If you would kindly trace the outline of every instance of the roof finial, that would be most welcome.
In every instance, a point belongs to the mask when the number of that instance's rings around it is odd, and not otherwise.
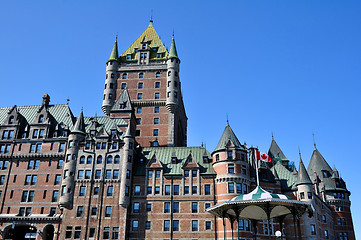
[[[118,31],[116,34],[116,40],[115,41],[117,42],[118,35]]]
[[[229,125],[228,114],[229,113],[226,113],[226,117],[227,125]]]
[[[152,14],[153,16],[153,9],[151,9],[151,15],[150,22],[153,23]]]
[[[201,147],[205,146],[204,145],[203,142],[203,138],[202,140]]]
[[[174,28],[173,26],[173,31],[172,36],[174,39]]]
[[[274,140],[274,135],[272,130],[272,140]]]
[[[314,148],[316,149],[315,135],[316,134],[312,133],[313,137]]]
[[[302,161],[301,153],[299,145],[298,147],[299,153],[300,161]]]
[[[67,104],[68,106],[70,101],[69,97],[69,95],[67,99],[66,98]]]

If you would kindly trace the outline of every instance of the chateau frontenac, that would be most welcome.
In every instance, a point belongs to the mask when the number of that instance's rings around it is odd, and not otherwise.
[[[241,143],[227,121],[222,135],[213,137],[220,140],[216,148],[207,150],[203,146],[187,147],[187,117],[183,101],[180,66],[181,61],[178,56],[174,35],[168,50],[155,32],[152,19],[142,34],[126,49],[121,46],[124,52],[119,55],[117,38],[106,63],[105,80],[102,106],[103,116],[86,117],[81,109],[79,116],[74,116],[68,104],[51,104],[50,97],[47,93],[38,101],[42,105],[0,107],[0,226],[1,239],[65,240],[69,239],[157,239],[161,240],[200,239],[228,239],[253,240],[253,233],[257,231],[257,239],[276,239],[275,232],[280,230],[284,239],[322,239],[355,240],[351,211],[350,193],[336,168],[331,168],[315,146],[307,169],[300,158],[298,168],[288,159],[272,137],[268,154],[271,160],[267,162],[257,159],[252,153],[258,150]],[[292,199],[312,203],[313,216],[300,215],[295,226],[293,216],[286,216],[282,225],[274,218],[269,226],[266,221],[255,222],[245,218],[234,221],[226,221],[209,213],[206,209],[251,191],[257,187],[257,178],[262,189],[275,194],[283,194]],[[303,237],[297,238],[295,228]],[[233,230],[239,234],[233,237]]]

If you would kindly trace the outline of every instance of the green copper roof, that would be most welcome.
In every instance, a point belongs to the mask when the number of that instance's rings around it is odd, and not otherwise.
[[[118,56],[118,51],[117,40],[116,40],[113,47],[111,54],[108,61],[114,60],[118,60],[119,54]]]
[[[150,55],[150,59],[155,59],[159,58],[157,53],[161,53],[161,57],[158,59],[163,59],[168,57],[168,53],[164,45],[155,30],[153,26],[153,22],[151,20],[149,24],[149,25],[145,30],[131,45],[128,49],[121,54],[121,57],[122,61],[136,60],[138,59],[138,55],[139,53],[134,49],[139,49],[142,45],[141,43],[145,38],[148,43],[149,41],[149,45],[151,48]],[[129,53],[130,55],[130,59],[126,57]],[[155,49],[156,51],[152,50]]]
[[[150,147],[148,148],[143,148],[141,154],[139,158],[144,160],[143,162],[137,161],[136,168],[136,175],[145,175],[145,168],[148,161],[152,159],[153,155],[156,154],[157,158],[162,164],[164,168],[164,173],[167,175],[182,175],[182,167],[186,161],[190,153],[192,154],[194,161],[198,163],[200,170],[201,174],[215,174],[211,163],[203,163],[203,157],[205,152],[210,160],[211,158],[209,152],[202,147]],[[174,154],[177,158],[177,163],[172,163],[171,159]]]
[[[295,186],[297,179],[297,178],[294,174],[281,164],[281,162],[277,162],[272,168],[275,168],[276,171],[280,180],[281,186],[282,191],[289,191]]]
[[[242,148],[243,150],[243,147],[236,136],[233,131],[229,125],[228,121],[227,120],[227,124],[223,133],[220,139],[214,152],[223,149],[225,149],[229,142],[235,146],[235,148]]]
[[[46,108],[53,117],[58,124],[63,123],[71,129],[73,126],[73,121],[74,117],[68,105],[64,104],[61,104],[57,105],[50,105]],[[41,105],[35,105],[33,106],[17,106],[17,109],[19,113],[20,114],[24,117],[27,123],[28,124],[32,123],[37,115],[38,111],[41,107]],[[13,107],[1,107],[0,110],[0,123],[3,123],[6,118],[8,113],[12,108]]]
[[[176,47],[175,43],[174,36],[173,36],[169,52],[168,58],[178,58]]]

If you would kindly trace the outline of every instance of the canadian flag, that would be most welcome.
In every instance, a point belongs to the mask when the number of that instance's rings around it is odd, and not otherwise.
[[[261,160],[267,162],[272,162],[272,160],[270,156],[265,153],[259,152],[261,151],[256,150],[256,154],[257,160]]]

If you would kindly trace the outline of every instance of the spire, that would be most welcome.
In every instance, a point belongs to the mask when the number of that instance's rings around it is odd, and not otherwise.
[[[174,33],[173,31],[173,35],[171,44],[169,52],[168,58],[178,58],[176,47],[174,37]]]
[[[228,121],[227,124],[222,135],[214,152],[218,150],[225,149],[226,147],[229,143],[230,141],[235,147],[236,148],[243,148],[243,147],[236,136],[233,131],[229,125]]]
[[[311,181],[306,169],[304,165],[301,157],[301,153],[299,153],[300,155],[300,162],[299,167],[298,178],[296,184],[296,185],[307,184],[312,184],[312,181]]]
[[[272,135],[272,138],[271,145],[269,149],[268,154],[272,159],[277,158],[280,160],[286,160],[286,161],[288,160],[286,156],[285,156],[283,152],[278,145],[274,139]]]
[[[114,60],[118,60],[119,55],[118,54],[117,38],[117,35],[116,38],[111,54],[109,59],[107,60],[109,61]]]
[[[131,121],[129,121],[126,132],[124,136],[124,137],[128,137],[129,138],[133,137],[131,126]]]
[[[85,127],[83,113],[83,109],[82,109],[77,119],[75,124],[74,125],[72,130],[71,133],[78,133],[85,134]]]

